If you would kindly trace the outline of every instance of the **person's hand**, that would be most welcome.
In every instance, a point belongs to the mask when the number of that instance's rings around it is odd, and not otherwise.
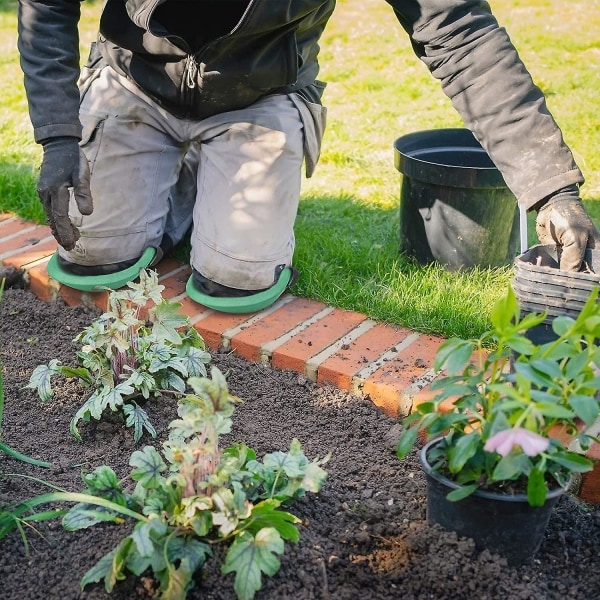
[[[80,236],[79,230],[73,225],[69,218],[69,204],[71,192],[74,196],[79,210],[82,215],[88,215],[92,213],[93,207],[89,181],[90,177],[87,159],[79,147],[78,140],[73,137],[60,137],[50,139],[43,144],[44,152],[37,187],[37,193],[41,200],[53,235],[59,244],[67,250],[72,250]]]
[[[563,270],[576,272],[580,270],[586,248],[600,248],[600,233],[585,210],[581,201],[578,197],[569,194],[551,199],[539,209],[536,221],[536,232],[542,245],[556,245],[560,259],[559,268]]]

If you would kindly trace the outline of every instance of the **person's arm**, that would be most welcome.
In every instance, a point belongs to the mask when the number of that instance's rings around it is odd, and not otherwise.
[[[544,236],[543,243],[556,243],[564,249],[560,268],[578,270],[586,245],[594,247],[598,233],[579,201],[578,186],[584,182],[584,178],[563,138],[561,131],[547,107],[543,92],[536,86],[504,29],[499,26],[487,2],[480,0],[386,0],[394,9],[401,24],[409,34],[416,54],[441,83],[443,89],[461,116],[467,128],[471,130],[490,156],[519,202],[531,210],[538,210]]]
[[[80,16],[80,0],[19,0],[18,17],[18,46],[31,119],[34,129],[34,136],[36,143],[52,137],[72,137],[81,138],[81,126],[79,120],[79,92],[77,85],[80,69],[78,24]]]
[[[89,189],[89,172],[87,162],[81,152],[78,143],[81,138],[81,126],[79,118],[79,91],[77,85],[80,69],[78,24],[80,16],[80,0],[19,0],[18,17],[18,46],[35,141],[42,144],[44,152],[37,189],[42,202],[54,237],[67,250],[72,249],[80,234],[69,220],[68,213],[70,194],[72,189],[81,214],[92,213],[92,201]]]

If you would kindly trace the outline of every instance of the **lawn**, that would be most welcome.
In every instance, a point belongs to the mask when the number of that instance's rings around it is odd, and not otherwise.
[[[413,54],[408,37],[397,23],[389,6],[381,0],[340,0],[322,42],[320,77],[329,83],[323,101],[328,107],[328,124],[321,161],[313,178],[304,182],[296,230],[297,241],[295,263],[302,276],[291,292],[343,308],[359,311],[375,319],[441,335],[475,336],[489,326],[489,310],[496,299],[503,294],[512,277],[512,266],[453,273],[439,266],[413,264],[398,253],[398,213],[400,176],[394,166],[393,143],[396,138],[414,131],[445,127],[459,127],[463,124],[438,84]],[[537,84],[545,91],[549,105],[587,178],[582,194],[589,212],[600,221],[600,122],[597,117],[600,63],[600,0],[578,0],[566,5],[558,0],[496,0],[491,7],[509,33]],[[0,211],[12,211],[30,220],[43,221],[43,215],[35,194],[35,176],[41,152],[33,142],[16,50],[16,0],[0,0],[0,76],[5,83],[0,92]],[[83,58],[93,37],[101,2],[82,2],[81,48]],[[530,219],[530,244],[536,243]]]

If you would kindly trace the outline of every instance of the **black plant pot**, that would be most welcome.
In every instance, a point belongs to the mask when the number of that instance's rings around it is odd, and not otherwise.
[[[427,460],[427,455],[430,448],[441,441],[437,439],[425,445],[420,453],[420,460],[427,477],[427,520],[429,524],[437,524],[450,531],[454,531],[460,536],[472,538],[479,550],[487,549],[505,557],[510,565],[515,566],[523,565],[532,559],[542,542],[546,528],[555,505],[565,490],[560,488],[549,491],[546,503],[541,507],[533,507],[529,505],[526,495],[508,495],[479,491],[457,502],[447,501],[447,494],[460,486],[433,469]]]
[[[394,144],[394,163],[401,176],[399,237],[401,250],[423,264],[436,261],[451,270],[476,267],[493,267],[510,264],[519,251],[519,226],[517,202],[494,163],[469,130],[462,128],[448,128],[413,132],[397,139]]]

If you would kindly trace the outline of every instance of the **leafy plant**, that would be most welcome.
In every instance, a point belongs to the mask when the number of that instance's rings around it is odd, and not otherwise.
[[[592,470],[593,462],[580,453],[569,449],[570,443],[578,444],[584,452],[596,438],[585,431],[600,416],[600,404],[597,396],[600,384],[597,367],[600,363],[600,306],[597,302],[598,288],[593,291],[577,319],[565,316],[555,318],[551,324],[557,339],[543,344],[535,344],[526,336],[527,332],[544,321],[545,314],[528,314],[521,319],[520,307],[510,287],[507,294],[492,309],[492,329],[476,340],[450,339],[440,346],[433,366],[438,370],[447,369],[447,375],[435,381],[431,387],[439,392],[435,399],[418,405],[417,410],[404,421],[405,429],[397,447],[398,458],[404,458],[414,445],[420,431],[429,439],[442,438],[427,456],[433,467],[461,486],[448,495],[449,500],[460,500],[480,488],[507,492],[522,484],[531,505],[541,507],[545,502],[549,485],[566,487],[573,474]],[[444,403],[452,399],[452,408],[446,411]]]
[[[80,586],[103,580],[108,593],[129,572],[139,576],[150,568],[158,581],[162,600],[183,599],[193,584],[192,577],[212,553],[213,544],[229,544],[221,573],[235,573],[235,591],[240,600],[250,600],[260,588],[263,574],[271,577],[280,567],[278,556],[283,553],[285,541],[297,541],[299,519],[281,507],[308,492],[319,492],[327,474],[321,467],[329,457],[309,462],[296,439],[292,442],[289,452],[274,452],[257,461],[255,451],[244,444],[237,443],[221,452],[218,438],[231,430],[234,403],[239,399],[230,395],[224,376],[213,366],[210,379],[194,377],[188,381],[194,393],[181,398],[178,408],[178,418],[171,423],[169,439],[163,445],[162,455],[154,446],[147,446],[131,455],[133,490],[128,492],[109,466],[101,466],[83,477],[87,487],[83,501],[71,508],[62,521],[67,530],[80,530],[106,521],[121,522],[123,516],[133,516],[136,521],[133,531],[84,575]]]
[[[137,401],[170,392],[181,394],[186,391],[187,377],[206,376],[206,365],[210,360],[204,341],[198,332],[191,326],[187,317],[177,312],[182,305],[162,298],[163,286],[159,284],[157,272],[141,270],[139,283],[130,282],[123,290],[113,291],[108,295],[108,310],[79,334],[74,341],[83,345],[77,355],[79,367],[62,365],[55,358],[46,365],[40,365],[34,370],[26,387],[36,389],[42,401],[49,401],[53,396],[51,378],[59,374],[69,378],[77,378],[83,385],[93,388],[93,392],[73,417],[70,430],[77,439],[81,439],[78,427],[80,420],[100,419],[105,411],[122,411],[127,425],[134,427],[134,440],[139,441],[145,429],[153,438],[156,433],[146,412]]]

